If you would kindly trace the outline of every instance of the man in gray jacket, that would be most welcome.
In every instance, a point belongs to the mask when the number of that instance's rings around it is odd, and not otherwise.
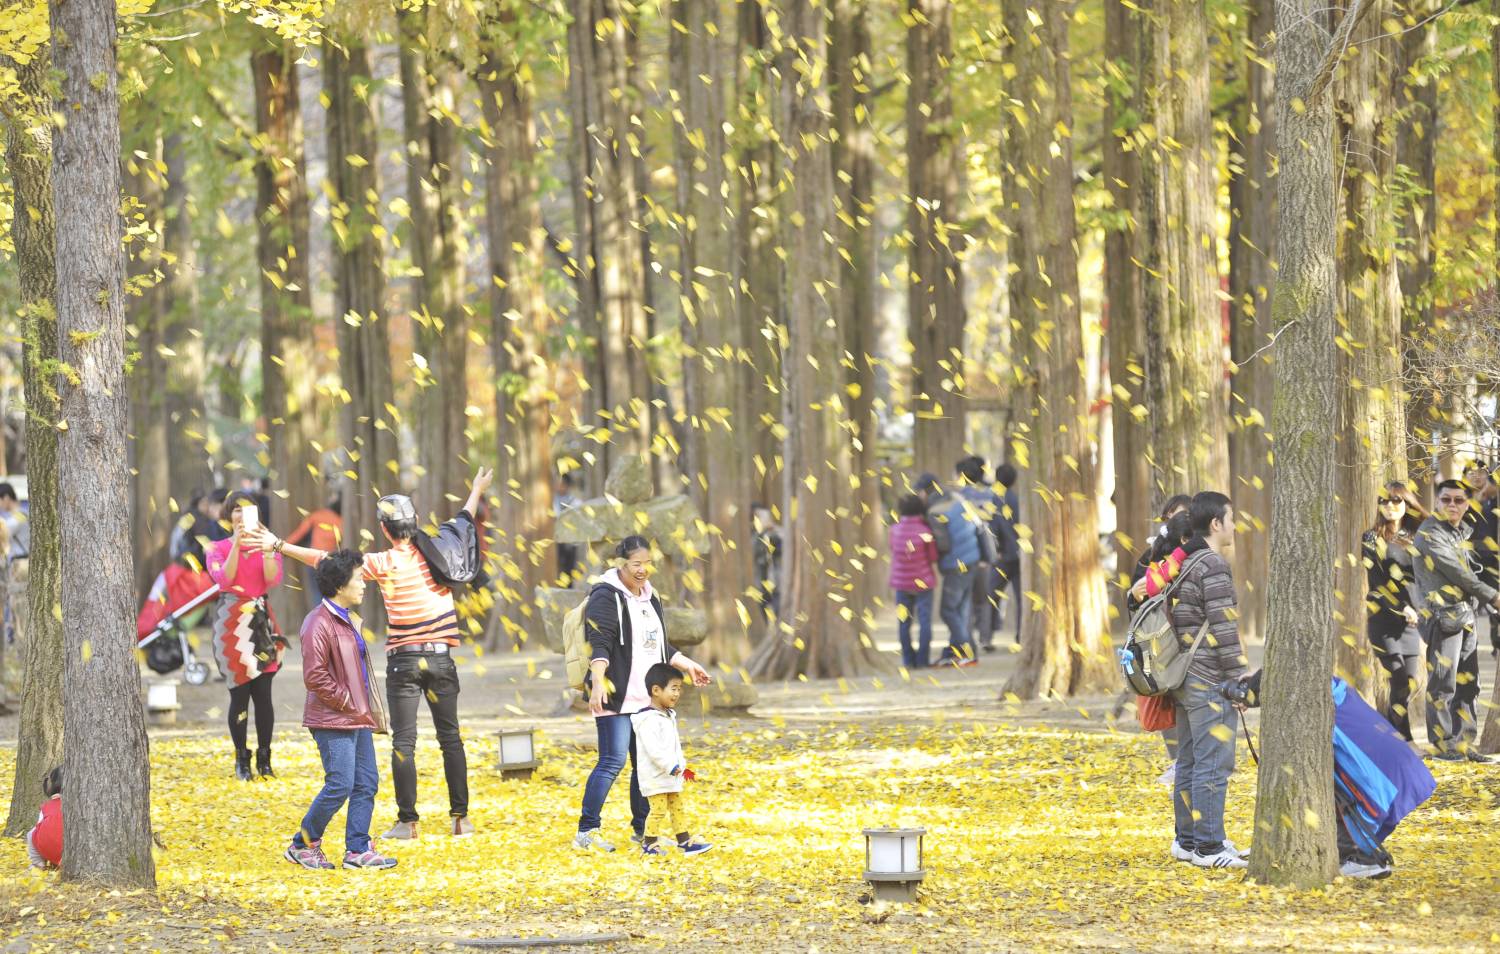
[[[1469,489],[1459,480],[1445,480],[1436,487],[1437,511],[1421,523],[1414,540],[1418,556],[1413,562],[1417,585],[1422,596],[1419,629],[1427,648],[1428,681],[1426,703],[1426,721],[1429,740],[1437,751],[1435,757],[1445,761],[1489,762],[1472,746],[1478,732],[1477,705],[1479,674],[1474,600],[1500,609],[1500,592],[1477,577],[1464,551],[1469,548],[1470,527],[1463,520],[1469,505]]]

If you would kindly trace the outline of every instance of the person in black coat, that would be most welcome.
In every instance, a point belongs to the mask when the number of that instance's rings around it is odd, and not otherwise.
[[[1362,538],[1362,557],[1367,576],[1366,635],[1390,680],[1389,703],[1385,715],[1392,725],[1408,742],[1412,740],[1408,707],[1421,656],[1413,570],[1414,534],[1426,512],[1403,483],[1397,480],[1387,484],[1378,502],[1375,522]]]
[[[614,846],[600,836],[602,806],[628,755],[631,763],[630,791],[634,840],[643,838],[649,807],[639,788],[634,737],[630,716],[651,704],[644,677],[653,664],[668,663],[699,687],[712,682],[707,670],[668,643],[662,603],[648,581],[652,572],[652,551],[648,540],[635,535],[626,538],[616,549],[617,566],[606,572],[589,592],[584,624],[592,650],[588,680],[590,711],[596,721],[599,758],[586,783],[574,847],[583,850],[615,851]]]

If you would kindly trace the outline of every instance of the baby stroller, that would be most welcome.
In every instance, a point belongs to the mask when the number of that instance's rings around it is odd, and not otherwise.
[[[157,578],[138,616],[138,646],[144,650],[146,663],[155,673],[165,674],[183,667],[183,678],[190,685],[198,686],[207,682],[210,672],[209,666],[195,658],[189,636],[190,629],[201,619],[209,604],[219,593],[219,586],[189,557],[172,562]]]

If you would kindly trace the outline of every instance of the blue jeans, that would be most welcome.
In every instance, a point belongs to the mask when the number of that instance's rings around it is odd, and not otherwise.
[[[600,828],[602,808],[614,782],[624,767],[627,755],[631,760],[630,791],[632,827],[637,834],[644,835],[646,820],[649,813],[649,803],[641,793],[638,780],[636,751],[631,718],[627,715],[608,715],[596,718],[599,758],[586,783],[578,830],[584,832]]]
[[[372,733],[369,729],[342,730],[330,729],[310,729],[320,753],[325,773],[325,784],[310,806],[293,841],[299,848],[320,841],[331,819],[347,801],[345,840],[346,851],[361,853],[370,849],[369,830],[379,779]]]
[[[924,668],[930,665],[929,655],[932,631],[932,613],[933,593],[930,589],[915,592],[896,590],[896,605],[905,611],[899,614],[898,627],[903,664],[907,669]],[[917,649],[913,650],[910,638],[910,632],[914,616],[919,632]]]
[[[940,614],[942,620],[948,628],[950,637],[949,650],[953,658],[977,658],[976,648],[969,629],[973,592],[974,569],[968,568],[961,570],[945,571],[942,575]]]
[[[1176,836],[1182,847],[1206,856],[1218,853],[1223,848],[1225,804],[1228,780],[1234,769],[1237,712],[1216,690],[1190,675],[1185,685],[1171,694],[1176,709],[1177,759],[1173,804]]]

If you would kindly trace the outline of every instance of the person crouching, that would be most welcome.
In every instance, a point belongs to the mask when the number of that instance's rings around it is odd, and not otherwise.
[[[679,737],[675,707],[681,696],[683,681],[682,673],[667,663],[656,663],[645,674],[645,685],[650,698],[650,706],[631,716],[637,747],[639,787],[651,806],[642,846],[645,855],[664,855],[668,850],[658,842],[667,834],[674,832],[677,846],[685,855],[698,855],[710,850],[713,845],[692,839],[687,816],[682,801],[683,781],[695,778],[688,768]]]
[[[312,869],[334,869],[321,849],[321,839],[330,820],[347,803],[343,868],[382,869],[394,867],[398,862],[372,849],[369,831],[379,779],[372,732],[388,730],[377,716],[378,700],[371,688],[367,648],[352,610],[362,602],[365,586],[360,553],[342,548],[327,555],[315,567],[316,582],[324,600],[305,618],[301,631],[303,678],[307,691],[303,722],[315,739],[325,773],[325,784],[310,806],[284,857],[290,862]]]

